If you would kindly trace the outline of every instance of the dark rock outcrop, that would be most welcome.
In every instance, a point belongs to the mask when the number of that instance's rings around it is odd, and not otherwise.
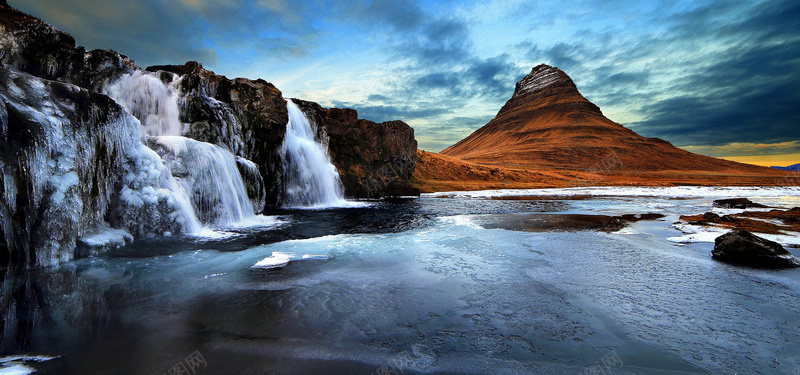
[[[40,78],[73,84],[99,93],[107,83],[117,79],[122,75],[138,69],[134,62],[125,56],[109,50],[100,50],[86,51],[84,47],[76,46],[75,41],[70,35],[54,28],[45,22],[7,7],[0,7],[0,65],[8,69],[24,72]]]
[[[181,224],[172,213],[176,209],[169,204],[167,196],[158,193],[166,171],[161,160],[139,142],[138,122],[109,97],[70,84],[51,81],[0,68],[0,194],[3,198],[0,204],[0,228],[2,232],[4,252],[10,263],[26,266],[53,264],[72,259],[77,237],[92,235],[108,226],[124,229],[137,238],[181,231]]]
[[[713,206],[715,207],[731,209],[762,208],[766,208],[767,206],[757,203],[753,202],[746,198],[732,198],[728,199],[713,200]]]
[[[744,211],[744,212],[721,216],[710,212],[700,215],[681,216],[680,220],[693,225],[710,225],[732,229],[745,230],[755,233],[792,235],[800,233],[800,208],[795,208],[788,210],[773,209],[768,211]]]
[[[796,258],[779,244],[775,242],[757,236],[745,230],[735,230],[716,238],[714,250],[711,252],[713,258],[724,262],[758,268],[787,268],[800,267],[800,259]]]
[[[631,223],[646,220],[656,220],[664,217],[664,215],[655,213],[637,214],[626,214],[618,216],[579,214],[534,213],[534,214],[492,215],[490,217],[480,219],[480,224],[486,229],[503,229],[530,232],[577,231],[590,230],[608,232],[620,231]]]
[[[414,129],[400,120],[378,123],[358,118],[356,110],[335,108],[325,109],[316,103],[297,99],[291,99],[303,111],[311,124],[317,129],[317,137],[323,141],[327,138],[328,147],[334,164],[338,169],[347,196],[359,198],[378,198],[388,196],[406,196],[419,195],[419,190],[410,186],[409,180],[415,168],[417,143],[414,137]]]

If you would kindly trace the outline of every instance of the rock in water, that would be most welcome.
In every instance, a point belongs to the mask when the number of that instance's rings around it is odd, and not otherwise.
[[[796,258],[779,244],[775,242],[759,237],[745,230],[735,230],[716,238],[714,250],[712,252],[712,258],[723,262],[759,268],[785,268],[800,267],[800,259]]]
[[[722,208],[735,209],[758,208],[764,208],[768,206],[757,203],[755,203],[746,198],[732,198],[730,199],[722,199],[713,201],[713,206]]]

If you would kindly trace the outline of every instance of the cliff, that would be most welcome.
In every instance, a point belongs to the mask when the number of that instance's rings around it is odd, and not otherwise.
[[[0,3],[0,173],[0,264],[21,267],[55,264],[142,238],[193,232],[203,225],[216,223],[276,205],[283,193],[281,148],[288,120],[286,102],[278,89],[264,80],[230,79],[205,69],[198,62],[151,67],[144,71],[126,56],[107,50],[88,51],[76,45],[73,37],[43,22]],[[399,122],[376,124],[358,118],[346,110],[317,110],[319,134],[329,134],[333,162],[341,170],[347,196],[372,197],[413,193],[406,183],[414,168],[416,144],[411,127]],[[175,116],[179,137],[172,139],[145,133],[152,113],[138,111],[132,105],[158,112],[177,105]],[[234,196],[221,195],[215,185],[203,180],[209,177],[221,178],[218,168],[203,169],[219,160],[243,180]],[[150,95],[154,86],[161,96],[150,103],[115,101],[119,82],[144,78],[144,85],[136,95]],[[239,207],[229,212],[217,209],[227,200]]]
[[[419,195],[419,190],[411,186],[409,181],[415,168],[417,144],[413,128],[401,121],[393,121],[378,123],[358,118],[357,110],[333,108],[327,109],[313,102],[296,99],[292,99],[303,111],[310,122],[317,130],[319,139],[327,140],[328,148],[334,164],[338,168],[347,196],[359,198],[378,198],[388,196],[406,196]]]

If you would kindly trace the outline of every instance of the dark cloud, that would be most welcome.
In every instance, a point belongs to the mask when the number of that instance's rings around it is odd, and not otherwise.
[[[715,60],[706,69],[689,71],[681,83],[673,88],[681,94],[673,98],[654,102],[641,108],[646,120],[636,125],[642,132],[674,140],[677,145],[717,145],[740,141],[770,143],[790,141],[798,139],[797,126],[800,121],[800,77],[797,73],[800,69],[800,4],[792,2],[772,1],[757,7],[751,16],[738,22],[728,22],[716,29],[704,24],[706,30],[722,41],[735,43],[716,56]],[[703,17],[712,17],[708,23],[718,24],[714,11],[700,12]],[[687,17],[697,21],[703,18],[694,13]]]
[[[652,31],[647,34],[628,34],[624,29],[610,29],[599,32],[581,31],[570,42],[559,42],[548,48],[524,42],[517,47],[528,49],[528,56],[558,66],[573,78],[583,94],[602,108],[609,106],[624,107],[644,119],[628,125],[643,135],[664,138],[678,145],[718,145],[740,141],[767,143],[791,141],[798,138],[796,128],[800,120],[800,74],[800,3],[778,0],[755,5],[738,2],[715,1],[686,12],[673,12],[650,19],[652,25],[666,25],[664,31]]]
[[[525,75],[518,72],[509,55],[504,54],[496,57],[483,60],[474,60],[467,71],[467,75],[471,81],[471,86],[475,88],[474,96],[481,96],[496,99],[506,99],[510,97],[513,92],[515,83]]]
[[[367,102],[378,102],[378,101],[382,102],[386,102],[390,101],[390,98],[384,95],[376,94],[372,94],[367,97]]]
[[[438,96],[440,101],[458,105],[466,105],[470,99],[482,98],[494,101],[506,100],[513,92],[514,85],[521,76],[508,54],[485,59],[472,55],[456,64],[440,66],[432,66],[426,69],[417,68],[411,71],[410,79],[402,85],[398,85],[399,89],[397,94],[410,97],[422,92],[429,96]]]
[[[409,0],[375,0],[367,3],[363,2],[353,2],[347,8],[344,14],[354,17],[359,21],[371,23],[378,27],[389,25],[398,31],[403,32],[416,29],[421,26],[427,16],[421,9],[417,3]]]
[[[451,113],[449,109],[442,107],[429,106],[424,108],[407,105],[394,106],[390,105],[371,105],[367,103],[354,103],[337,101],[333,101],[331,106],[339,108],[351,108],[356,110],[359,114],[359,118],[366,119],[379,123],[382,122],[396,120],[409,121],[417,119],[433,117]]]
[[[426,24],[423,28],[421,33],[415,37],[409,38],[403,43],[402,50],[408,55],[413,55],[417,56],[422,64],[444,64],[458,62],[462,61],[470,56],[471,43],[468,34],[468,29],[464,22],[452,20],[436,20]]]
[[[547,51],[545,54],[549,59],[552,65],[556,66],[565,71],[573,71],[581,65],[581,61],[587,61],[586,51],[580,51],[586,47],[569,44],[563,42],[559,42]]]
[[[462,79],[458,73],[452,72],[445,72],[437,71],[439,72],[425,73],[417,77],[414,81],[415,88],[426,89],[445,89],[454,92],[458,92],[459,88],[462,84]]]
[[[650,76],[650,73],[646,71],[640,72],[625,72],[617,73],[609,75],[607,79],[604,80],[607,84],[615,86],[631,85],[634,86],[641,87],[646,85]]]
[[[149,0],[135,1],[115,0],[93,1],[37,0],[10,4],[21,10],[42,18],[74,36],[78,44],[91,48],[114,49],[133,58],[139,65],[172,64],[193,60],[201,61],[207,66],[212,66],[217,62],[218,54],[215,50],[235,47],[270,51],[270,56],[303,56],[312,46],[311,41],[316,32],[295,13],[301,6],[283,7],[282,0],[248,2],[243,4],[227,0],[175,0],[171,1]],[[280,34],[274,35],[262,35],[261,30],[257,25],[269,25]]]
[[[719,88],[726,94],[702,96],[682,96],[656,102],[643,108],[648,115],[646,120],[636,125],[642,132],[669,139],[674,139],[677,145],[716,145],[742,141],[765,143],[776,143],[798,139],[797,125],[800,121],[800,111],[797,106],[800,101],[800,79],[794,78],[784,81],[774,80],[738,86],[739,90],[732,90],[728,87]],[[707,77],[697,77],[698,82],[706,81]],[[712,90],[717,87],[706,86]]]

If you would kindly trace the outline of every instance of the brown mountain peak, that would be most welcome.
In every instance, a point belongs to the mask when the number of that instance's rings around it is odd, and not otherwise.
[[[605,117],[598,107],[581,95],[572,79],[563,70],[544,64],[533,67],[529,74],[517,82],[514,94],[490,122],[464,139],[442,151],[441,154],[478,164],[508,167],[584,170],[593,167],[604,157],[612,155],[617,163],[615,168],[628,171],[702,170],[707,171],[734,170],[738,172],[745,170],[766,173],[766,169],[693,154],[675,147],[663,140],[644,137]]]
[[[497,117],[501,117],[511,112],[515,112],[521,108],[542,108],[557,105],[561,107],[560,111],[565,113],[569,112],[580,113],[584,115],[595,115],[602,116],[600,108],[587,100],[581,95],[572,79],[563,71],[558,68],[545,64],[541,64],[534,67],[529,74],[518,81],[513,95],[500,110]]]
[[[511,98],[519,97],[540,96],[548,96],[556,94],[560,91],[578,91],[575,85],[568,75],[561,70],[546,64],[540,64],[532,69],[531,73],[526,76],[517,82],[514,94]]]

